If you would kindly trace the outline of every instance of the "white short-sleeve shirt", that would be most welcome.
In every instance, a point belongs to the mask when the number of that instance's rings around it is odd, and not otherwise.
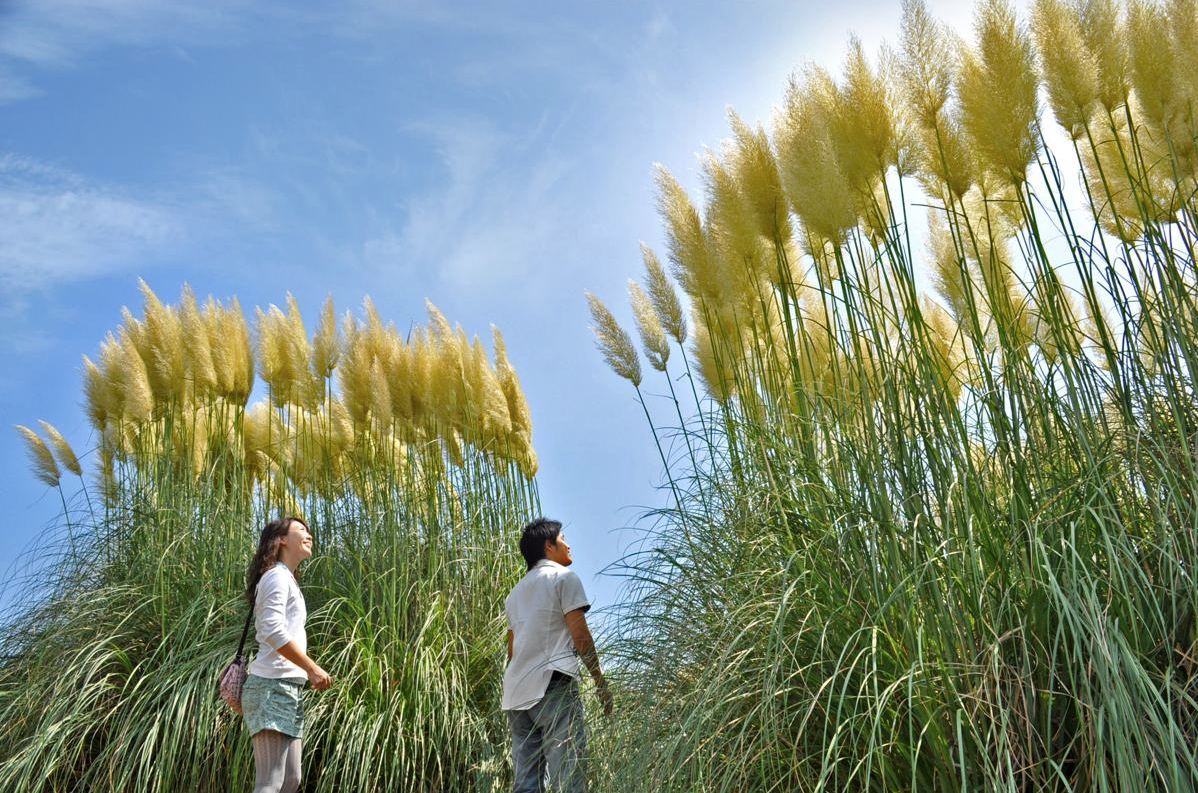
[[[564,566],[542,558],[512,590],[504,604],[508,625],[513,634],[513,653],[504,675],[502,705],[503,710],[528,710],[543,698],[554,670],[577,678],[580,670],[579,661],[565,619],[565,614],[576,609],[589,609],[590,605],[578,575]]]
[[[279,562],[264,574],[257,585],[254,613],[258,652],[248,669],[249,673],[262,678],[307,677],[304,670],[278,653],[276,649],[292,641],[305,653],[307,649],[305,624],[307,615],[305,602],[295,577],[285,564]]]

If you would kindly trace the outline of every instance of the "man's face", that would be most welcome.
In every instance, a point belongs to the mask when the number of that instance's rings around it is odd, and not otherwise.
[[[567,567],[572,564],[573,560],[570,546],[567,542],[564,533],[559,533],[556,542],[546,541],[545,548],[545,557],[549,560]]]

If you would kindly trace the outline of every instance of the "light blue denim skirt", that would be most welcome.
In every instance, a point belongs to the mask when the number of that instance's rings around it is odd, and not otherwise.
[[[250,674],[246,679],[242,693],[243,718],[251,737],[264,729],[274,730],[295,738],[302,738],[304,722],[303,688],[307,681],[303,678],[265,678]]]

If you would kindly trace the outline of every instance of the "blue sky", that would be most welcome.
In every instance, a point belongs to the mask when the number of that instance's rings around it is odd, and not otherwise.
[[[725,138],[728,105],[749,121],[767,121],[790,73],[809,59],[835,68],[853,31],[872,49],[897,33],[899,2],[691,2],[443,3],[370,0],[323,4],[205,0],[41,0],[0,3],[0,346],[8,371],[0,383],[0,412],[6,426],[46,419],[60,428],[80,453],[94,447],[81,407],[80,354],[92,354],[124,305],[139,306],[138,276],[172,302],[185,281],[201,295],[239,296],[244,306],[281,303],[290,290],[311,319],[328,293],[342,312],[372,295],[382,315],[401,325],[421,319],[426,296],[473,335],[501,326],[533,410],[544,510],[566,522],[580,573],[599,606],[615,601],[619,582],[598,572],[617,557],[642,509],[663,503],[656,453],[632,391],[605,368],[591,341],[583,290],[593,289],[626,321],[625,280],[640,276],[639,240],[661,249],[651,164],[661,161],[698,192],[697,152]],[[0,432],[0,492],[8,510],[0,541],[0,571],[10,570],[58,510],[58,496],[33,479],[16,432]],[[944,20],[967,23],[969,10],[947,0],[928,4]]]

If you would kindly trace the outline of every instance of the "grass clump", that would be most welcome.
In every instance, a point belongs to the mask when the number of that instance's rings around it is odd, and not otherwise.
[[[672,273],[689,301],[692,342],[677,349],[700,380],[693,410],[682,411],[669,377],[671,422],[651,421],[673,496],[621,567],[630,582],[614,643],[630,688],[627,716],[605,773],[611,789],[695,791],[893,790],[1191,790],[1198,786],[1195,591],[1198,410],[1193,399],[1198,332],[1194,99],[1188,92],[1194,14],[1187,3],[1037,2],[1028,27],[1003,0],[980,2],[973,45],[954,40],[916,0],[907,0],[899,47],[872,65],[854,41],[840,79],[814,66],[792,81],[768,140],[733,115],[731,142],[706,158],[703,212],[663,168],[657,177]],[[1043,127],[1040,86],[1066,134]],[[657,331],[644,331],[646,347],[659,359]],[[636,295],[637,326],[646,329],[644,301]],[[603,326],[599,335],[606,354],[615,332]]]
[[[36,598],[12,615],[0,636],[0,789],[11,791],[92,790],[240,790],[252,776],[252,754],[241,724],[215,697],[216,676],[232,655],[241,625],[245,568],[263,521],[279,513],[303,515],[312,525],[319,550],[304,574],[311,644],[338,684],[309,702],[305,790],[498,790],[507,778],[506,726],[499,713],[501,600],[521,572],[511,555],[512,531],[538,510],[528,407],[497,330],[495,358],[430,305],[430,322],[405,338],[380,319],[371,303],[338,324],[330,301],[310,338],[294,300],[258,313],[254,334],[236,301],[198,303],[188,289],[177,306],[166,305],[144,284],[144,316],[126,311],[122,326],[102,343],[98,361],[85,360],[85,396],[98,441],[95,485],[63,501],[71,542],[51,544]],[[24,427],[40,477],[60,483],[52,448],[67,471],[80,471],[62,436],[46,427],[50,445]],[[247,407],[258,372],[265,396]]]

